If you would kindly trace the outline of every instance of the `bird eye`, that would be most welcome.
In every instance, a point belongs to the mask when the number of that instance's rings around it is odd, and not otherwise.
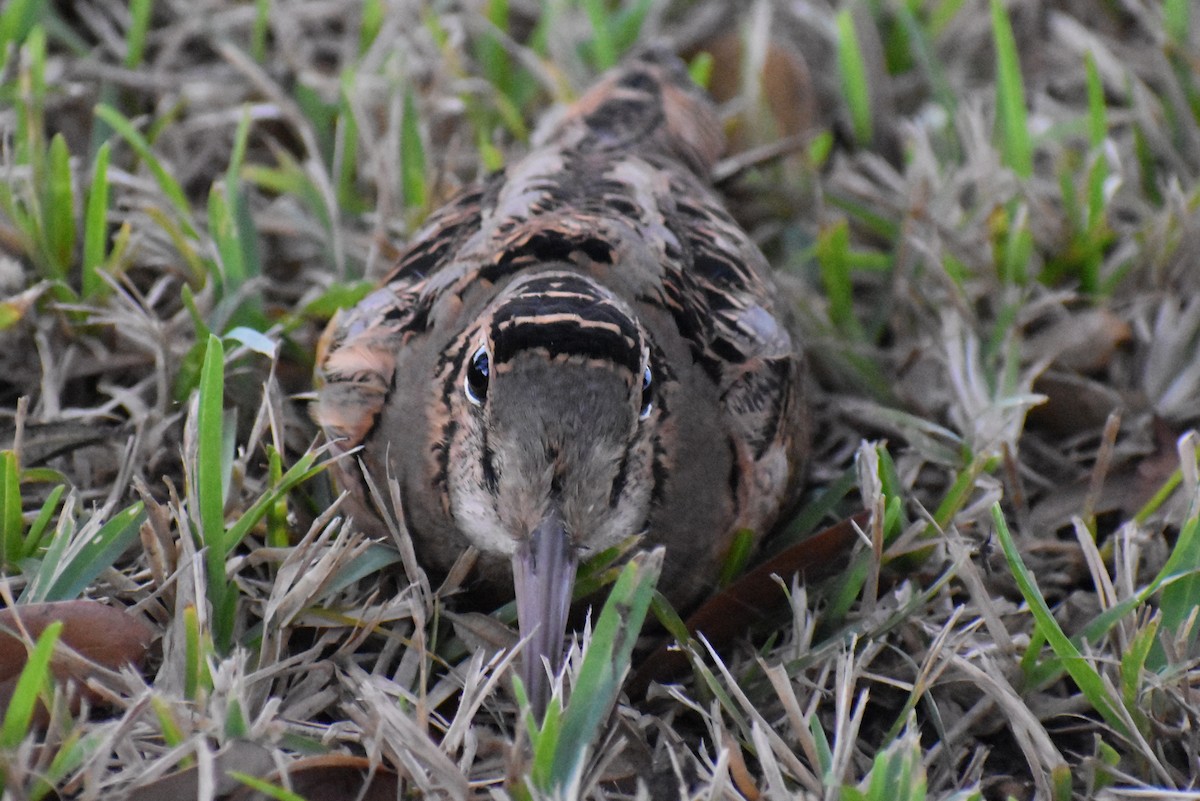
[[[474,354],[468,367],[464,383],[465,394],[471,403],[478,406],[482,405],[486,397],[488,388],[490,368],[488,354],[485,346],[481,346]]]
[[[642,384],[642,405],[639,418],[644,420],[649,417],[652,409],[652,403],[650,390],[652,382],[652,374],[649,365],[644,368]]]

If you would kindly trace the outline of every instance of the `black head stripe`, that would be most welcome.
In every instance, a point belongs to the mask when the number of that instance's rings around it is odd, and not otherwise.
[[[507,298],[495,309],[489,334],[493,345],[492,360],[498,365],[507,362],[520,351],[537,348],[548,352],[551,357],[563,355],[610,361],[624,367],[636,376],[641,374],[642,344],[637,324],[622,308],[594,283],[581,276],[536,277],[519,286],[515,294]]]

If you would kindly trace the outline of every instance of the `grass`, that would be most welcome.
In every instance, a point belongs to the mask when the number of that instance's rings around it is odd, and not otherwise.
[[[648,610],[661,567],[662,551],[636,554],[626,565],[615,582],[592,631],[582,645],[569,698],[564,700],[565,689],[560,685],[551,698],[547,712],[540,722],[530,710],[525,713],[525,728],[530,739],[531,767],[526,784],[517,788],[515,796],[532,798],[534,793],[580,795],[583,769],[593,747],[600,739],[631,663],[632,652]],[[529,702],[518,677],[516,692],[519,704],[524,709],[529,709]]]
[[[0,7],[0,412],[0,595],[14,604],[89,597],[127,608],[158,632],[147,669],[98,674],[82,707],[73,688],[53,690],[49,666],[65,655],[52,628],[35,641],[2,720],[0,759],[9,797],[107,797],[206,771],[221,797],[244,785],[278,799],[307,795],[271,772],[314,755],[363,756],[409,793],[455,797],[624,797],[641,781],[652,797],[1089,798],[1189,792],[1200,751],[1194,703],[1200,595],[1200,482],[1195,429],[1200,419],[1200,281],[1194,268],[1200,161],[1200,18],[1184,0],[1139,9],[1092,0],[1042,9],[999,0],[761,5],[744,16],[713,0],[570,0],[529,5],[490,0],[469,11],[371,1],[352,7],[295,0],[204,6],[15,0]],[[706,83],[735,67],[700,52],[720,34],[803,54],[810,76],[783,90],[815,96],[818,113],[795,154],[761,163],[724,186],[734,212],[778,266],[814,363],[816,435],[809,492],[774,549],[865,508],[874,514],[845,573],[809,587],[784,578],[791,610],[774,628],[721,648],[689,641],[691,675],[630,700],[618,688],[642,657],[629,635],[652,608],[672,632],[684,627],[653,595],[653,559],[581,572],[589,587],[613,582],[615,599],[595,614],[545,719],[535,720],[511,679],[511,615],[465,608],[456,575],[437,587],[420,571],[401,520],[390,543],[370,543],[348,524],[306,407],[317,337],[333,312],[363,297],[410,233],[455,189],[525,153],[542,110],[573,97],[630,48],[665,35]],[[780,138],[763,89],[781,76],[745,73],[725,106],[749,146]],[[755,561],[739,555],[723,580]]]

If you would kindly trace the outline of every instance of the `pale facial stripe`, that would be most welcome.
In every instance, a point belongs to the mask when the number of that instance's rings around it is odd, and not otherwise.
[[[529,349],[545,350],[552,358],[562,355],[609,361],[626,369],[635,376],[640,376],[643,368],[644,337],[638,324],[621,306],[585,276],[560,275],[535,277],[516,288],[516,294],[504,300],[494,311],[488,333],[492,348],[491,359],[497,367],[512,359],[517,353]]]

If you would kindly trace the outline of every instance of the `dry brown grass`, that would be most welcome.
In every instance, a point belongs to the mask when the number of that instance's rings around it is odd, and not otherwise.
[[[818,442],[804,533],[864,507],[876,512],[849,572],[816,586],[792,586],[792,616],[774,631],[715,653],[696,645],[696,674],[615,709],[571,795],[598,797],[1026,798],[1196,796],[1197,742],[1196,525],[1196,425],[1200,417],[1200,216],[1200,17],[1185,1],[1021,0],[1009,2],[1036,156],[1028,178],[1009,168],[997,130],[994,33],[987,3],[869,3],[853,7],[874,101],[874,139],[855,146],[836,63],[838,2],[651,2],[638,41],[664,37],[684,51],[732,29],[758,54],[769,39],[805,54],[816,138],[836,130],[828,158],[797,156],[760,163],[727,185],[731,204],[792,285],[819,381]],[[228,770],[264,777],[307,754],[352,754],[399,776],[405,794],[457,798],[517,794],[531,760],[510,689],[507,628],[477,613],[419,575],[398,529],[393,543],[368,543],[343,519],[324,475],[303,484],[252,530],[224,565],[237,594],[232,650],[216,647],[199,497],[196,389],[208,330],[225,335],[225,517],[231,524],[274,485],[268,446],[289,466],[315,447],[306,407],[315,341],[334,306],[358,296],[437,199],[525,148],[525,125],[594,76],[596,34],[579,3],[566,3],[543,47],[534,36],[541,3],[513,1],[507,32],[490,24],[478,3],[304,0],[154,4],[142,59],[128,57],[136,11],[114,0],[46,3],[44,68],[29,45],[9,48],[0,103],[0,321],[0,414],[25,473],[20,498],[30,519],[59,481],[73,489],[63,513],[87,533],[139,499],[147,505],[139,535],[82,593],[127,608],[157,631],[148,667],[95,677],[101,699],[73,712],[60,692],[47,725],[0,752],[9,798],[46,797],[39,776],[71,798],[228,797],[240,784]],[[80,294],[86,194],[99,143],[112,142],[104,288]],[[78,232],[63,277],[56,273],[45,155],[53,133],[66,137]],[[731,103],[747,147],[789,134],[762,95],[796,90],[796,76],[764,89],[750,69]],[[1079,656],[1072,656],[1036,621],[992,516],[997,501],[1022,561]],[[242,191],[247,225],[240,240],[214,230],[209,191]],[[118,110],[147,140],[163,174],[94,111],[98,102]],[[1086,52],[1103,86],[1103,141],[1089,141]],[[6,598],[29,597],[41,555],[6,567]],[[249,120],[242,169],[227,175],[242,120]],[[244,281],[231,273],[231,241],[249,266]],[[1087,688],[1069,668],[1083,665],[1098,682]],[[1172,583],[1153,583],[1174,553]]]

